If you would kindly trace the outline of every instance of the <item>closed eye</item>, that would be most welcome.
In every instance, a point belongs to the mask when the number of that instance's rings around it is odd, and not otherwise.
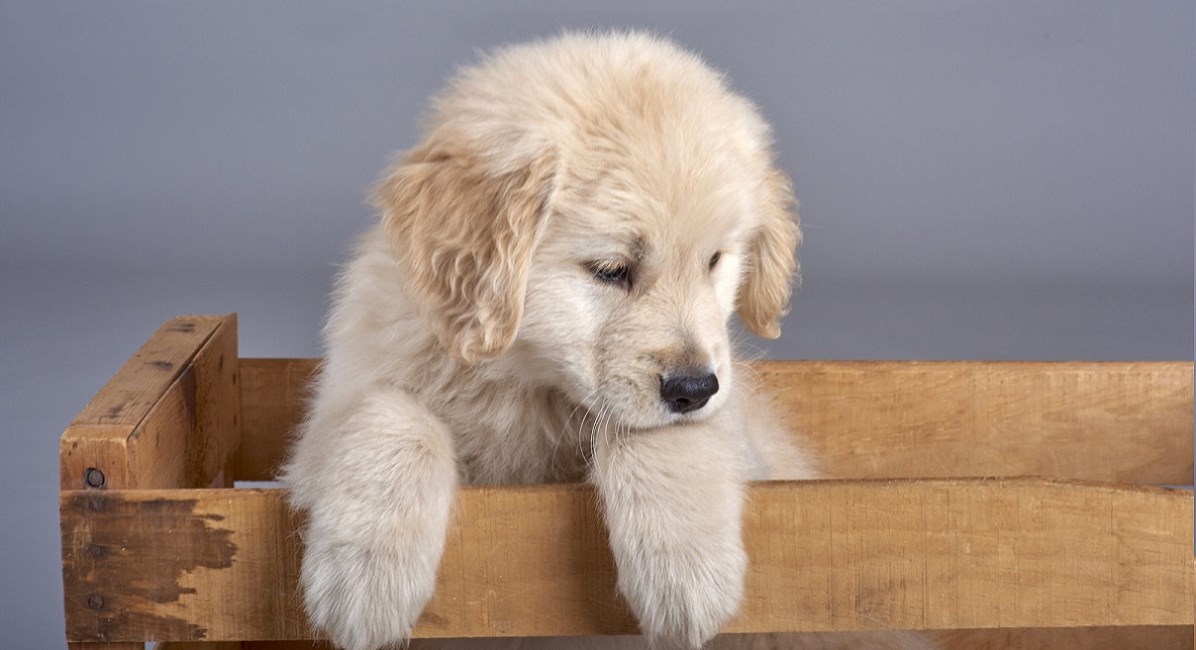
[[[627,289],[631,287],[631,270],[629,264],[608,260],[587,262],[586,267],[595,279],[603,283],[617,285]]]
[[[709,270],[713,270],[717,265],[721,258],[721,251],[713,254],[709,261],[708,268]]]

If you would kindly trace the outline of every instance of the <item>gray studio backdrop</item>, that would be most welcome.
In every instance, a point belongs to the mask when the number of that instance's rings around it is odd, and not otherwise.
[[[950,2],[588,3],[529,1],[508,3],[0,3],[0,485],[0,634],[6,647],[62,647],[61,594],[58,573],[56,438],[82,404],[159,323],[175,313],[238,311],[247,356],[315,356],[326,291],[349,242],[372,218],[362,199],[390,152],[413,144],[425,99],[477,49],[583,27],[640,27],[666,33],[729,73],[737,89],[757,101],[776,129],[777,147],[803,205],[805,282],[781,340],[757,346],[770,356],[841,358],[1191,359],[1193,351],[1193,210],[1196,18],[1192,2]]]

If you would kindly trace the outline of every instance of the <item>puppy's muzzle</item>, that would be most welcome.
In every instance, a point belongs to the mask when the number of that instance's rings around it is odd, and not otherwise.
[[[669,410],[674,413],[687,413],[701,408],[706,405],[710,397],[719,391],[719,384],[716,376],[711,373],[703,373],[699,371],[695,373],[680,373],[661,378],[660,396]]]

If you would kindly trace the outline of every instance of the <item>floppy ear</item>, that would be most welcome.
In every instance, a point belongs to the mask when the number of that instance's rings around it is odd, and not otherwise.
[[[496,171],[468,154],[444,153],[425,149],[414,151],[391,170],[375,190],[375,202],[382,212],[383,226],[396,253],[407,286],[429,320],[439,340],[453,356],[468,363],[498,355],[511,346],[520,324],[532,253],[546,224],[546,204],[554,171],[552,160],[538,160],[522,168]]]
[[[801,239],[798,216],[788,177],[781,171],[774,169],[769,174],[762,188],[760,207],[762,218],[761,223],[748,246],[745,279],[740,288],[737,311],[745,325],[758,336],[774,339],[780,335],[780,322],[787,312],[792,283],[796,281],[799,269],[795,254]]]

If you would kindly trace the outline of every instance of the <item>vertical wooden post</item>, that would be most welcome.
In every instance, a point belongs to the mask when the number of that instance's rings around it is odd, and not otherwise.
[[[60,443],[60,486],[62,490],[89,490],[177,488],[232,486],[231,460],[240,443],[240,398],[236,314],[224,316],[188,316],[175,318],[162,325],[93,398],[63,434]],[[73,590],[74,577],[69,571],[64,573],[67,620],[76,616],[108,617],[105,594]],[[82,553],[97,565],[110,557],[108,550],[84,538],[63,536],[63,552]],[[72,650],[141,650],[144,644],[68,641]]]
[[[240,443],[240,395],[235,314],[226,316],[201,316],[179,317],[167,322],[134,354],[73,421],[61,438],[61,489],[191,488],[206,487],[223,472]]]

